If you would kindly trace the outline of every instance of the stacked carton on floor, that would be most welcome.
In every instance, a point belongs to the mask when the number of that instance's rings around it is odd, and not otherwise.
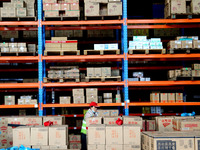
[[[70,149],[81,149],[81,135],[75,135],[71,134],[73,135],[69,135],[69,145]]]

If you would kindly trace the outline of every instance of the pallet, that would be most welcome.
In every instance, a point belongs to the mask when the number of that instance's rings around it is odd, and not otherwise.
[[[182,81],[195,80],[200,80],[200,77],[175,77],[168,80],[171,81]]]
[[[34,52],[0,52],[0,56],[34,56],[37,54]]]
[[[57,17],[44,17],[44,21],[65,21],[76,20],[80,20],[80,17],[70,17],[61,16]]]
[[[37,21],[37,17],[31,17],[28,16],[24,17],[1,17],[1,21]]]
[[[70,78],[50,78],[44,77],[43,80],[44,83],[55,82],[73,82],[71,81],[76,82],[80,82],[80,81],[79,77],[78,79]]]
[[[168,16],[167,19],[183,19],[187,18],[190,19],[195,18],[199,18],[200,16],[200,14],[187,13],[185,14],[171,14],[171,16]]]
[[[49,51],[50,50],[45,50],[44,52],[44,56],[58,55],[62,55],[60,56],[67,55],[80,55],[80,50],[69,51],[61,50],[63,51],[58,51],[54,50],[56,51],[51,50]]]
[[[114,54],[120,54],[120,50],[119,49],[117,50],[84,50],[84,55],[101,55]]]
[[[184,54],[187,53],[185,54],[196,53],[200,53],[200,49],[192,48],[181,48],[179,49],[169,49],[168,52],[170,54]]]
[[[166,49],[130,49],[129,52],[129,54],[165,54],[166,53]]]
[[[121,81],[121,76],[115,76],[111,77],[85,77],[85,81],[87,82],[94,81],[103,81],[101,82],[108,81]]]
[[[118,16],[85,16],[85,20],[121,20],[122,15],[121,17],[120,15]]]

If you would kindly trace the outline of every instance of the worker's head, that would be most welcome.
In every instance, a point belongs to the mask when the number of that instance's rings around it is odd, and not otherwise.
[[[97,111],[97,107],[99,107],[96,102],[91,102],[90,105],[90,109],[95,112]]]

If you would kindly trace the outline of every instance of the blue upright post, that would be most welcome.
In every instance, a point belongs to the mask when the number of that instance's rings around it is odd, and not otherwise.
[[[128,47],[127,42],[128,44],[127,33],[127,0],[123,0],[123,19],[124,23],[123,21],[122,32],[122,39],[123,51],[125,55],[124,57],[123,66],[122,65],[123,69],[123,80],[125,81],[124,90],[124,95],[125,111],[125,115],[128,116],[129,114],[129,108],[128,104],[129,100],[129,96],[128,81]]]
[[[38,0],[37,2],[38,10],[38,55],[39,59],[38,64],[38,71],[39,87],[39,116],[43,116],[43,106],[42,108],[43,100],[43,88],[42,84],[43,80],[43,67],[42,58],[43,46],[43,42],[42,27],[42,0]]]

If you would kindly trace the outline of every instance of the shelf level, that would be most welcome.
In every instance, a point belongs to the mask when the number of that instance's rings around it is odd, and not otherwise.
[[[157,23],[155,24],[161,23],[165,24],[166,23],[200,23],[200,19],[128,19],[127,22],[129,24],[150,24]]]
[[[127,105],[132,106],[200,106],[200,102],[190,102],[176,103],[158,103],[144,102],[132,102]]]
[[[151,86],[149,87],[154,86],[174,86],[189,85],[200,85],[200,81],[129,81],[128,84],[130,86]]]
[[[30,24],[30,26],[34,25],[38,25],[38,21],[0,21],[0,26],[5,26],[12,25],[16,25],[25,26],[25,25],[29,26]]]
[[[0,59],[0,63],[37,63],[38,61],[38,56],[1,56]]]
[[[0,89],[10,89],[14,88],[18,89],[23,88],[31,88],[29,89],[34,88],[32,89],[37,88],[39,87],[39,84],[37,83],[0,83]]]
[[[0,109],[4,109],[17,108],[38,108],[38,105],[0,105]]]

